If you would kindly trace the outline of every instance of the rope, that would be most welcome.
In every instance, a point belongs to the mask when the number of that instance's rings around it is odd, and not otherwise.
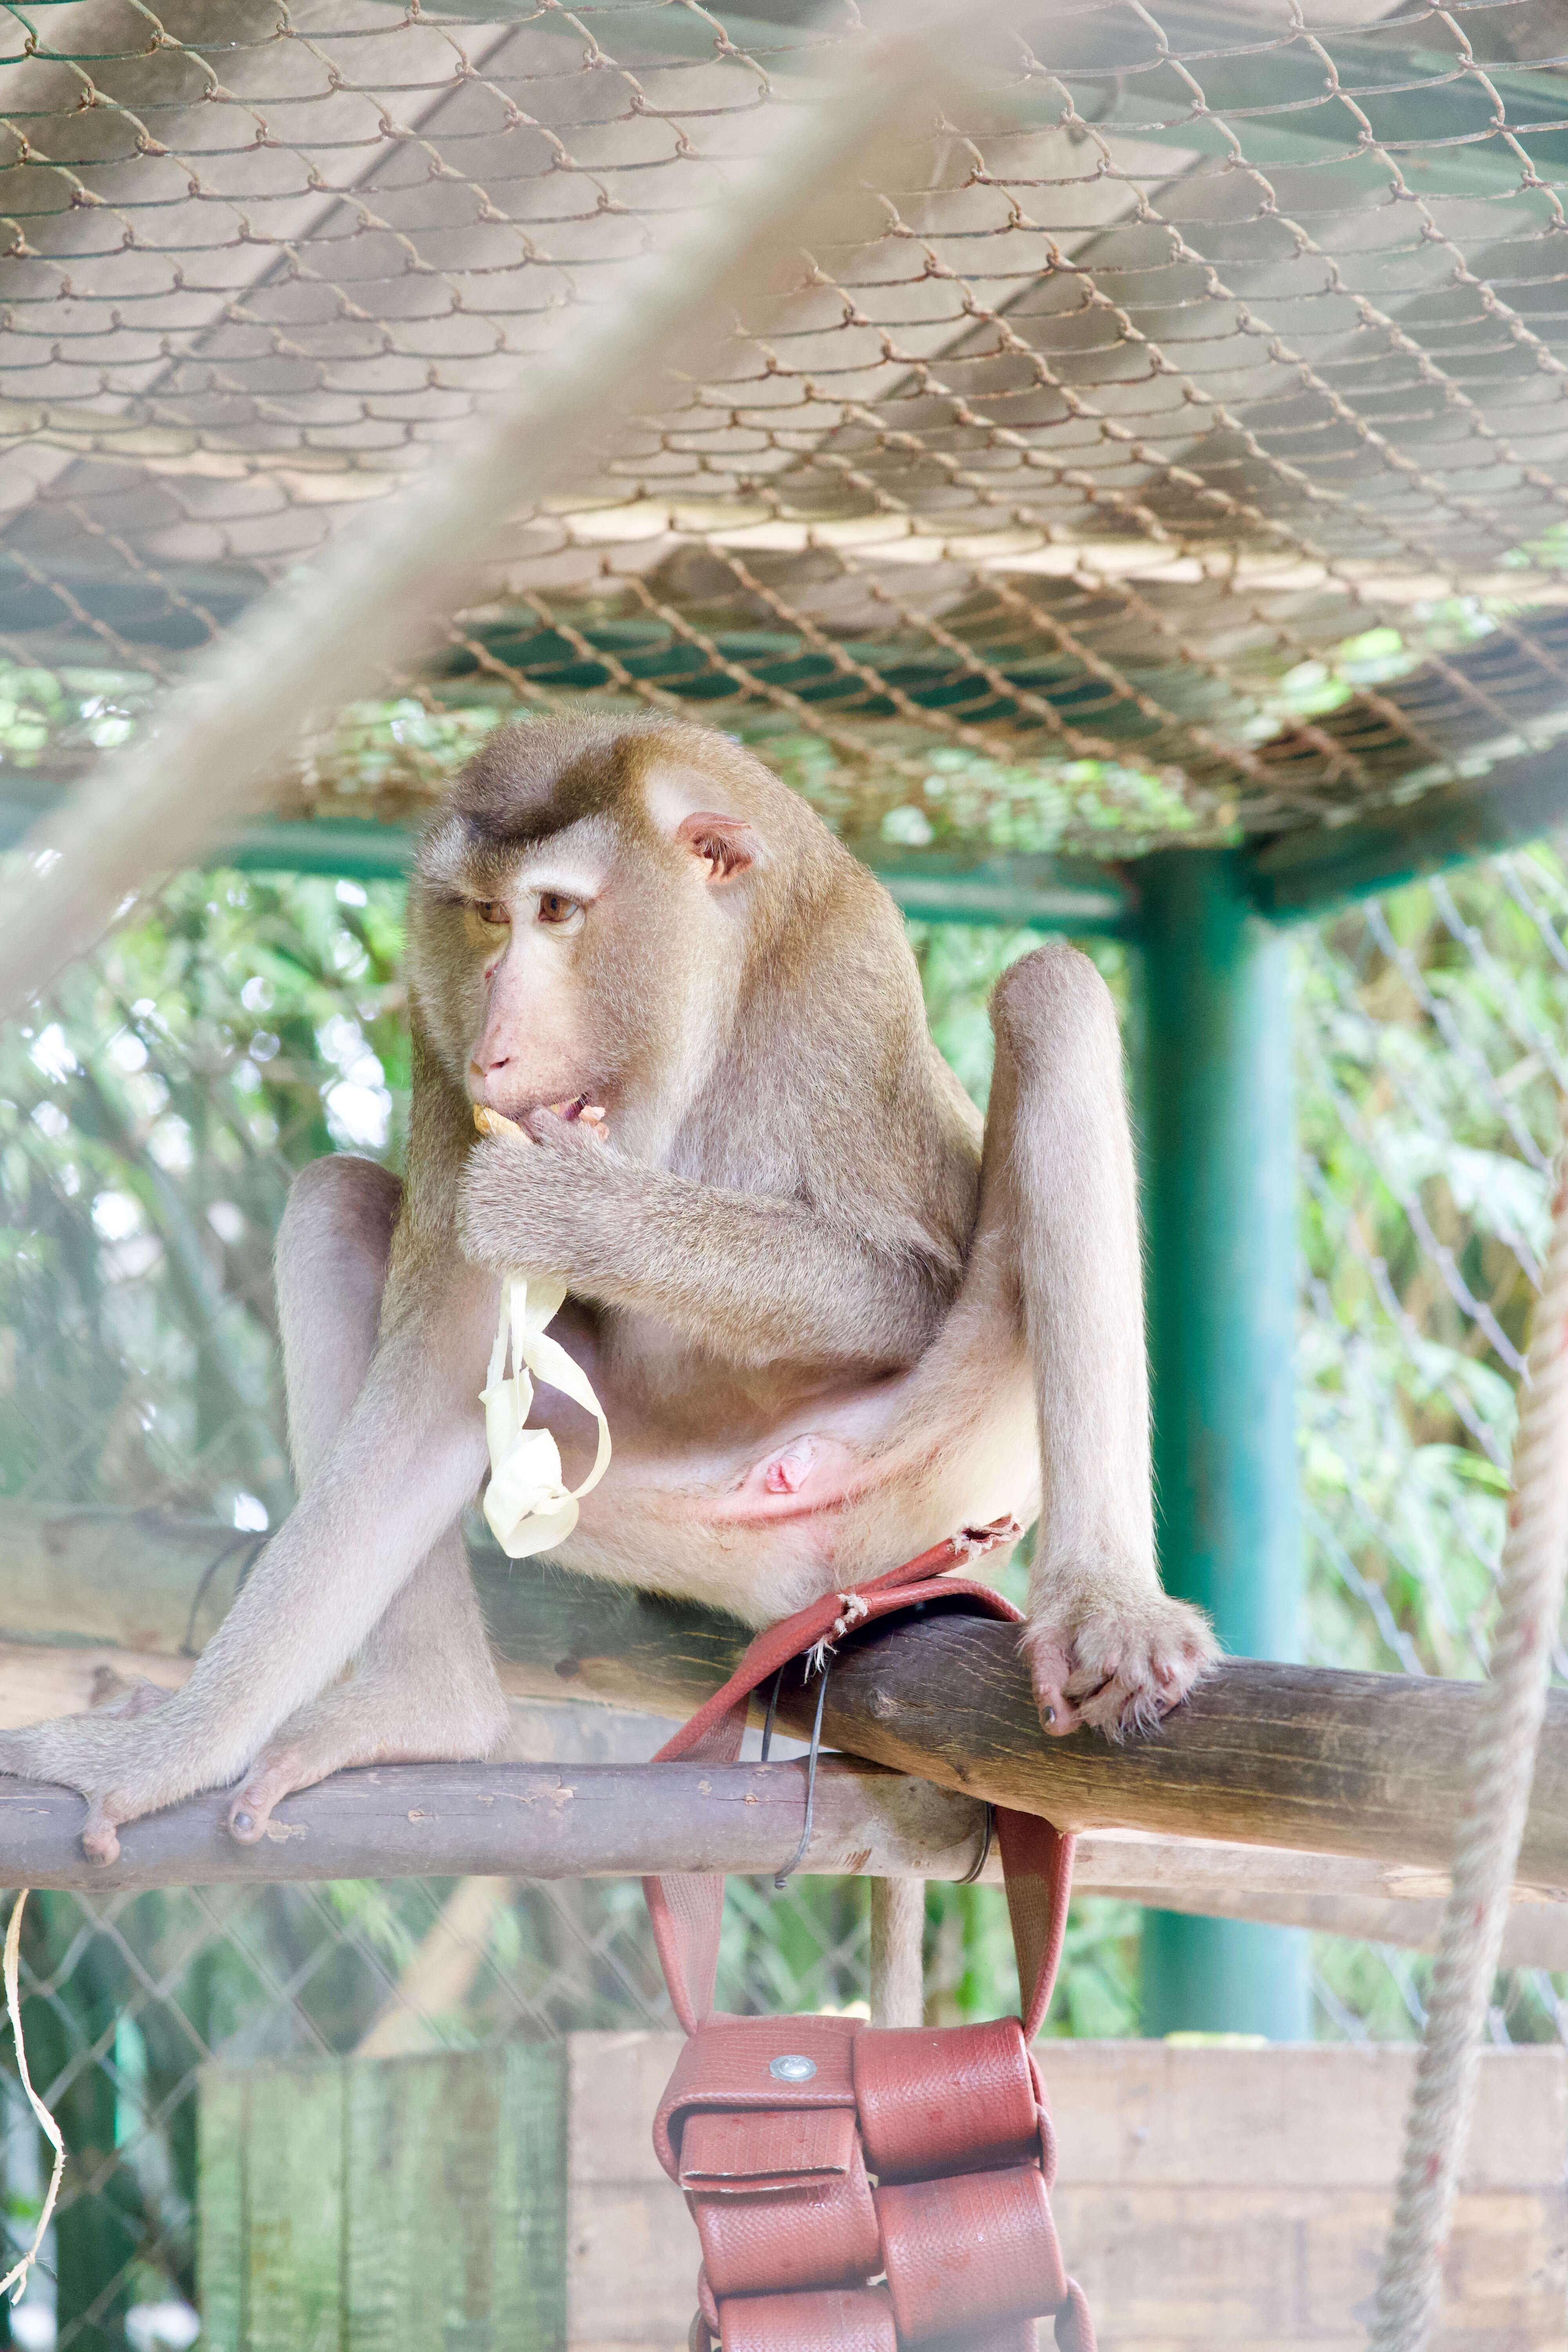
[[[6,2011],[11,2024],[19,2077],[32,2111],[55,2152],[51,2176],[33,2240],[25,2253],[0,2282],[0,2298],[9,2292],[14,2304],[22,2301],[29,2273],[38,2256],[54,2213],[65,2162],[63,2137],[53,2116],[34,2088],[26,2062],[20,2013],[18,1982],[20,1931],[28,1889],[16,1894],[8,1923],[4,1952],[4,1979]]]
[[[1374,2352],[1418,2352],[1429,2338],[1440,2300],[1442,2266],[1459,2167],[1468,2144],[1482,2032],[1498,1963],[1528,1807],[1568,1559],[1568,1156],[1559,1162],[1550,1246],[1532,1323],[1514,1456],[1514,1490],[1500,1570],[1498,1618],[1457,1833],[1452,1875],[1406,2130],[1405,2149],[1370,2338]]]

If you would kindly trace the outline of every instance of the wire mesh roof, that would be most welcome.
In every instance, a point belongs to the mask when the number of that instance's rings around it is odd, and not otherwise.
[[[495,714],[591,694],[697,711],[752,740],[855,835],[1106,851],[1335,822],[1555,740],[1568,722],[1568,52],[1549,0],[1376,11],[1378,0],[1152,10],[1138,0],[1016,9],[918,142],[909,185],[868,188],[787,298],[753,305],[714,380],[672,390],[542,509],[511,517],[482,603],[450,616],[443,652],[417,678],[388,680],[405,719],[355,713],[300,762],[298,798],[401,811]],[[754,0],[749,16],[682,0],[405,8],[384,0],[30,0],[0,17],[0,691],[1,788],[25,800],[80,769],[259,594],[397,484],[693,212],[725,201],[728,169],[867,40],[853,0]]]

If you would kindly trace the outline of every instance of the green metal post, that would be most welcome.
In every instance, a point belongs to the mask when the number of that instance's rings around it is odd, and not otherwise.
[[[1298,1654],[1300,1577],[1292,1362],[1296,1303],[1295,1165],[1287,941],[1254,914],[1243,861],[1227,851],[1164,851],[1140,863],[1143,994],[1138,1104],[1149,1265],[1149,1320],[1162,1574],[1168,1590],[1204,1607],[1230,1654],[1285,1660]],[[1299,2041],[1309,2037],[1305,1939],[1299,1932],[1155,1911],[1145,1916],[1142,1963],[1144,2032],[1238,2032]]]

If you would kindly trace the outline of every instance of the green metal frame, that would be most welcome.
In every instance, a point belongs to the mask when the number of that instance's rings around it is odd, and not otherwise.
[[[1289,940],[1254,911],[1246,859],[1234,853],[1173,850],[1141,866],[1142,984],[1137,1045],[1156,1494],[1165,1587],[1206,1610],[1227,1653],[1288,1661],[1299,1654],[1301,1563],[1298,1518],[1293,1348],[1296,1311],[1295,1166]],[[1145,1915],[1142,1946],[1144,2032],[1238,2031],[1286,2041],[1310,2039],[1305,1937],[1294,1931],[1153,1911]]]
[[[1494,764],[1483,778],[1452,783],[1339,826],[1318,824],[1233,851],[1171,851],[1161,855],[1232,857],[1237,886],[1254,912],[1277,925],[1315,919],[1334,907],[1534,839],[1568,822],[1568,748],[1563,747]],[[908,915],[927,921],[993,923],[1137,941],[1143,924],[1142,898],[1159,858],[1127,864],[1041,855],[936,850],[900,851],[880,843],[852,843]],[[257,820],[221,844],[222,858],[239,868],[322,873],[364,880],[400,877],[411,861],[417,834],[409,825],[335,815],[321,818]],[[0,796],[0,851],[12,846],[61,802],[50,780],[23,773]]]

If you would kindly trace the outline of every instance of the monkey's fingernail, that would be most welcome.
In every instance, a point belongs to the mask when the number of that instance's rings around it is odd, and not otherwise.
[[[253,1830],[255,1825],[253,1816],[247,1811],[242,1810],[235,1812],[231,1817],[231,1826],[236,1831],[247,1834]]]
[[[1056,1722],[1056,1711],[1054,1707],[1047,1706],[1041,1710],[1043,1721],[1047,1725]]]

